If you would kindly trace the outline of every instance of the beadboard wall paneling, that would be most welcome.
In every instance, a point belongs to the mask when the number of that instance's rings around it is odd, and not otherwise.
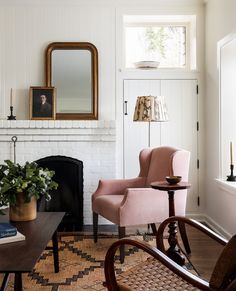
[[[9,114],[10,92],[10,88],[13,88],[13,97],[14,113],[18,119],[29,119],[29,86],[45,86],[44,61],[44,53],[46,48],[49,43],[57,41],[72,41],[79,42],[85,41],[93,43],[98,48],[99,62],[99,118],[105,120],[110,120],[114,119],[115,113],[115,20],[115,9],[110,7],[97,5],[95,6],[86,5],[78,6],[61,6],[55,7],[49,5],[41,6],[1,6],[0,2],[0,65],[0,118],[5,119]]]

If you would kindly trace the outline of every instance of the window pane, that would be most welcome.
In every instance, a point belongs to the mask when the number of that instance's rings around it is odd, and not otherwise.
[[[128,26],[125,28],[126,50],[126,67],[130,68],[134,67],[134,62],[147,61],[155,61],[160,62],[160,67],[173,68],[184,68],[186,65],[186,26],[148,26],[144,27],[138,26]]]

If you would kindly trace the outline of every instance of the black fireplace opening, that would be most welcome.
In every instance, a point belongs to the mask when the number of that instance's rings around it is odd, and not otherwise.
[[[44,211],[59,212],[61,211],[66,213],[60,225],[59,226],[58,231],[79,231],[83,229],[83,162],[74,158],[63,156],[48,156],[50,157],[45,157],[36,161],[39,166],[55,171],[55,175],[52,179],[58,183],[58,188],[51,191],[51,200],[47,202],[44,197],[38,201],[38,211]]]

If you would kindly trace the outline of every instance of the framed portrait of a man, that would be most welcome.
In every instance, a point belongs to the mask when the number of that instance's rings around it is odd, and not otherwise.
[[[30,119],[35,120],[51,120],[55,119],[55,88],[53,87],[30,87],[29,98],[30,96],[30,103],[29,101],[30,107]]]

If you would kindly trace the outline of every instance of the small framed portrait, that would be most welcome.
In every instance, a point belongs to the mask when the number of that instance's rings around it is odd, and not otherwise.
[[[29,93],[30,101],[29,99],[30,111],[30,119],[35,120],[51,120],[55,119],[55,88],[53,87],[30,87]]]

